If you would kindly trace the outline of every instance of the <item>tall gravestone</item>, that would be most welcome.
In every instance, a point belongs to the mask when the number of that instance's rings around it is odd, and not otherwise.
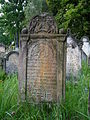
[[[66,57],[65,52],[65,44],[66,46],[65,35],[63,34],[58,34],[57,26],[52,16],[51,16],[47,13],[43,13],[43,14],[35,16],[30,22],[29,29],[23,29],[21,34],[20,37],[20,43],[19,62],[19,76],[18,74],[19,80],[19,85],[20,95],[22,100],[27,100],[28,102],[33,101],[38,102],[42,102],[44,101],[49,102],[53,101],[55,102],[59,102],[62,97],[64,98],[65,96],[65,61]]]
[[[67,38],[67,52],[66,67],[66,76],[68,80],[71,76],[76,77],[77,77],[79,72],[81,68],[81,51],[79,47],[72,36],[73,35],[69,35]]]

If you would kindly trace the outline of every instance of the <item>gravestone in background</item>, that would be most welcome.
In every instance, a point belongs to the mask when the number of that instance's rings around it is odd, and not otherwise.
[[[57,31],[57,26],[53,18],[53,17],[46,13],[43,13],[43,14],[35,16],[31,21],[29,26],[29,30],[25,29],[22,30],[22,34],[20,36],[20,43],[19,62],[19,76],[18,74],[19,80],[19,86],[21,99],[24,100],[26,99],[29,102],[33,101],[37,102],[41,102],[44,101],[49,102],[53,101],[55,102],[59,102],[62,97],[65,97],[65,53],[65,44],[66,46],[65,35],[63,34],[58,34]]]
[[[82,47],[82,51],[86,54],[87,58],[86,64],[87,62],[88,66],[90,62],[89,63],[90,53],[90,42],[88,37],[87,36],[83,36],[81,39],[81,40],[83,43]]]
[[[90,54],[90,45],[89,38],[87,36],[83,36],[81,39],[81,40],[83,43],[82,49],[85,53],[87,56],[88,58]]]
[[[3,60],[1,56],[0,58],[0,69],[4,68],[3,67]]]
[[[90,66],[90,57],[89,55],[88,62],[88,66]]]
[[[80,72],[81,66],[81,51],[74,39],[73,37],[69,35],[67,38],[67,53],[66,66],[66,77],[69,78],[71,77],[69,76],[72,76],[77,77],[79,70]]]
[[[6,58],[4,62],[4,68],[7,74],[11,74],[19,72],[18,71],[18,65],[19,57],[19,53],[16,51],[10,51],[6,56]]]
[[[5,53],[5,45],[0,43],[0,69],[4,68],[3,67],[3,57]]]

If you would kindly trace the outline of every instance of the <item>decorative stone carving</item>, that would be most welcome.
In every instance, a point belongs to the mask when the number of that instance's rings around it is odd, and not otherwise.
[[[28,34],[28,29],[27,28],[23,28],[21,32],[21,34]]]
[[[53,17],[48,14],[49,13],[43,13],[45,14],[41,14],[34,17],[31,21],[29,27],[29,31],[31,34],[36,33],[44,32],[49,33],[57,33],[58,31],[56,23],[54,21]]]
[[[66,57],[65,53],[66,43],[65,34],[57,34],[57,27],[53,17],[46,13],[43,13],[43,14],[35,16],[31,21],[29,27],[29,33],[27,34],[21,34],[20,37],[20,43],[19,62],[19,76],[18,74],[19,80],[19,87],[21,99],[24,100],[26,99],[29,102],[45,102],[43,101],[50,102],[57,102],[59,103],[62,98],[65,98],[65,63]]]

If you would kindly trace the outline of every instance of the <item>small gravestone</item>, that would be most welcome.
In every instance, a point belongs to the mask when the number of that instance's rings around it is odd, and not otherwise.
[[[19,57],[19,53],[16,51],[10,51],[10,52],[6,54],[6,59],[4,64],[5,66],[4,67],[7,74],[11,74],[19,72],[18,71],[18,63],[19,59],[18,61]]]
[[[62,97],[65,97],[65,55],[65,46],[66,44],[65,39],[65,35],[63,34],[58,34],[57,26],[53,18],[53,17],[46,13],[43,13],[43,14],[35,16],[31,21],[28,30],[24,28],[22,31],[22,33],[20,36],[20,43],[19,62],[19,76],[18,74],[19,79],[19,83],[20,95],[22,100],[26,100],[29,102],[33,101],[38,102],[45,102],[43,101],[50,102],[60,102],[60,99],[62,99]]]
[[[66,67],[66,76],[68,80],[70,77],[70,76],[77,77],[79,70],[80,72],[81,66],[81,51],[78,46],[77,44],[72,36],[73,35],[69,35],[67,38],[67,54]]]

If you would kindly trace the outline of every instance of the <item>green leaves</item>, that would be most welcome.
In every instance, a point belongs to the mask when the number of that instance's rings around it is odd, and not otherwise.
[[[47,1],[50,11],[52,11],[54,16],[55,16],[56,20],[58,24],[59,29],[63,27],[63,28],[68,29],[66,28],[71,28],[71,31],[79,36],[77,37],[80,38],[81,38],[82,35],[85,35],[90,36],[89,32],[90,26],[89,28],[90,24],[89,26],[90,17],[89,19],[90,13],[90,1],[86,0],[47,0]]]
[[[23,27],[22,22],[24,19],[25,18],[24,13],[24,7],[26,3],[26,0],[8,0],[8,2],[4,1],[1,5],[1,11],[2,15],[0,17],[0,27],[4,27],[5,32],[9,33],[11,37],[12,35],[13,37],[14,40],[14,36],[17,34],[19,37],[19,32],[22,28]],[[18,36],[17,38],[19,38]],[[18,42],[18,39],[17,40]]]
[[[27,6],[25,8],[25,15],[26,21],[24,22],[28,23],[32,17],[40,13],[42,9],[42,0],[28,0]]]

